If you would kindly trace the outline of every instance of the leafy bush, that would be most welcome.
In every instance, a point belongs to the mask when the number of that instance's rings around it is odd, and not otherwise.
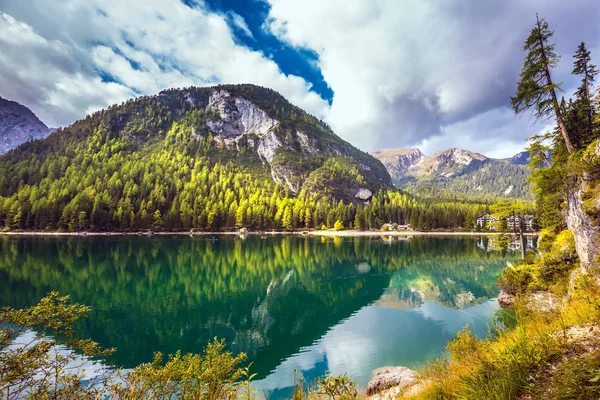
[[[528,289],[530,284],[533,280],[533,275],[530,268],[524,265],[520,265],[516,267],[511,264],[504,269],[498,280],[498,286],[511,295],[524,294]]]
[[[250,381],[254,376],[246,369],[240,368],[239,364],[247,358],[243,353],[236,356],[225,350],[225,343],[216,339],[208,344],[203,354],[176,354],[169,356],[167,362],[163,364],[163,354],[156,353],[152,362],[139,365],[130,372],[106,368],[99,376],[89,379],[84,383],[85,368],[92,364],[92,359],[106,357],[114,351],[101,349],[98,343],[88,340],[76,339],[73,335],[72,325],[87,314],[90,308],[77,304],[69,304],[69,297],[61,297],[57,292],[52,292],[35,306],[21,310],[5,308],[0,315],[0,391],[7,400],[31,397],[35,398],[66,399],[101,398],[109,397],[123,400],[154,399],[205,399],[209,400],[234,399],[241,393],[251,396]],[[76,351],[64,350],[51,334],[65,339],[64,344]],[[22,345],[16,344],[15,339],[28,338]],[[26,336],[29,332],[35,332],[32,339]]]
[[[323,395],[332,400],[352,400],[358,398],[358,391],[356,387],[356,383],[345,374],[340,376],[334,376],[328,375],[324,378],[317,378],[316,382],[317,386],[315,391],[317,395]]]
[[[70,304],[68,296],[62,297],[56,292],[52,292],[35,306],[20,310],[6,307],[0,314],[0,395],[2,399],[13,400],[24,398],[73,400],[110,398],[122,400],[161,399],[176,399],[231,400],[239,398],[246,400],[259,399],[250,383],[256,375],[250,372],[251,364],[243,368],[239,365],[247,359],[244,352],[235,356],[227,350],[224,341],[215,339],[207,345],[202,354],[182,354],[178,352],[169,356],[166,361],[161,353],[155,352],[153,362],[141,364],[129,371],[102,368],[101,374],[84,382],[86,368],[96,359],[110,355],[114,350],[105,350],[91,340],[76,339],[73,335],[72,325],[87,314],[90,308],[77,304]],[[320,399],[326,396],[332,400],[352,400],[358,398],[357,384],[344,374],[317,379],[316,386],[305,393],[302,380],[295,385],[293,399]],[[14,341],[34,330],[35,335],[19,345]],[[50,338],[51,334],[64,338],[64,344],[75,351],[65,350],[57,340]]]

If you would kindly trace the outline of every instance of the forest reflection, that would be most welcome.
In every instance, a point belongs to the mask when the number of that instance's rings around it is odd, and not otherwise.
[[[507,261],[515,257],[511,251],[489,250],[485,237],[341,238],[323,238],[292,236],[277,236],[264,239],[252,235],[246,238],[222,237],[215,241],[204,237],[62,237],[0,236],[0,304],[22,307],[34,304],[52,289],[70,295],[73,300],[93,307],[89,317],[77,326],[78,333],[118,350],[111,359],[117,366],[130,367],[151,359],[153,351],[172,352],[199,352],[212,337],[225,338],[233,352],[246,352],[260,378],[274,370],[281,361],[321,338],[329,329],[367,305],[414,308],[432,301],[443,307],[459,309],[485,302],[499,293],[494,281]]]

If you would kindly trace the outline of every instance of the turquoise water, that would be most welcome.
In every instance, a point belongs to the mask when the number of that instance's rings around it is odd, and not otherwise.
[[[495,280],[507,261],[516,259],[515,253],[490,250],[485,237],[327,238],[288,236],[261,238],[220,237],[217,241],[204,237],[146,237],[142,236],[102,237],[52,237],[10,236],[0,238],[0,304],[21,307],[32,305],[52,289],[70,295],[73,300],[93,307],[89,317],[77,325],[77,335],[89,337],[118,351],[108,361],[126,368],[151,360],[153,351],[172,352],[200,352],[212,337],[224,338],[233,352],[246,352],[258,376],[256,384],[272,398],[289,393],[295,372],[309,381],[328,372],[335,374],[347,373],[362,385],[367,385],[373,369],[387,365],[404,365],[414,368],[440,356],[448,341],[467,323],[479,335],[484,335],[497,309]]]

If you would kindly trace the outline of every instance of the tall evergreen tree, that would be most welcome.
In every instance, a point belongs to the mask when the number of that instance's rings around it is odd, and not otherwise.
[[[574,148],[565,124],[555,90],[561,90],[560,85],[552,81],[550,70],[556,66],[560,58],[555,51],[555,44],[548,42],[554,33],[549,30],[547,22],[536,15],[536,24],[533,28],[523,47],[528,53],[524,61],[523,68],[520,74],[520,81],[518,82],[516,95],[510,99],[516,115],[533,108],[535,116],[539,119],[547,117],[550,113],[554,112],[559,127],[568,152],[572,153]]]
[[[582,75],[582,83],[576,93],[580,108],[584,116],[586,128],[585,133],[587,138],[591,138],[593,134],[594,116],[594,109],[591,97],[592,86],[598,73],[596,66],[591,63],[591,57],[590,52],[586,47],[584,42],[581,42],[574,56],[574,61],[572,73],[575,75]]]

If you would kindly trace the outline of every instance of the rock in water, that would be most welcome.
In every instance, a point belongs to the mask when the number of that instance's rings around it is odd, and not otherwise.
[[[376,394],[393,387],[398,388],[401,392],[417,384],[417,379],[414,371],[406,367],[401,366],[397,367],[383,367],[373,371],[373,377],[367,387],[367,397]]]

